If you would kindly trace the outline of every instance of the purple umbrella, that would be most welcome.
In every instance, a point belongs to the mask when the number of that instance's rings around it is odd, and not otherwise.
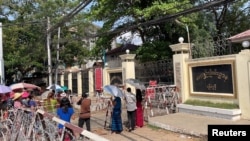
[[[4,85],[0,85],[0,94],[3,94],[11,92],[13,90],[9,87]]]

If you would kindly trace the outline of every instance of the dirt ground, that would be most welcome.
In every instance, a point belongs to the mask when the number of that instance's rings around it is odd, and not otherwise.
[[[156,127],[147,124],[147,122],[143,123],[146,124],[141,128],[137,128],[133,131],[132,132],[128,132],[124,125],[124,129],[123,132],[119,134],[111,133],[110,129],[105,128],[104,130],[104,125],[105,121],[109,122],[109,117],[106,116],[106,111],[102,110],[100,111],[96,111],[92,113],[91,122],[91,128],[92,132],[97,134],[111,141],[205,141],[208,139],[201,137],[197,137],[178,133],[166,130]],[[123,113],[124,120],[126,120],[126,113]]]
[[[104,129],[94,129],[93,132],[111,141],[206,141],[206,139],[204,138],[191,136],[177,133],[149,126],[145,126],[141,128],[138,128],[132,132],[124,131],[120,134],[112,134],[108,131]]]

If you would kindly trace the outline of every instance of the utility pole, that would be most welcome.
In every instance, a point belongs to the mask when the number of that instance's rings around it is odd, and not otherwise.
[[[183,23],[178,20],[175,20],[175,21],[178,25],[185,26],[187,33],[188,42],[189,46],[189,57],[191,60],[192,56],[192,49],[190,41],[190,35],[188,25]]]
[[[47,17],[47,47],[48,61],[48,67],[49,81],[49,85],[48,83],[49,86],[52,85],[52,69],[51,56],[50,41],[51,36],[51,32],[49,31],[50,27],[50,19],[51,18]]]
[[[4,67],[3,51],[3,47],[2,44],[3,46],[2,39],[2,24],[0,21],[0,77],[1,81],[0,79],[1,84],[5,84],[5,80]]]
[[[60,32],[61,28],[59,26],[58,28],[58,35],[57,48],[57,53],[56,51],[57,55],[56,62],[56,66],[55,79],[55,84],[57,84],[58,78],[58,71],[59,57],[60,43]]]

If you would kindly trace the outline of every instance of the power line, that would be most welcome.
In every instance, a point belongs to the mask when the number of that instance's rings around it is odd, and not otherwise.
[[[44,23],[47,21],[45,20],[42,20],[38,21],[31,21],[19,23],[10,23],[2,25],[2,27],[9,27],[13,26],[22,25],[35,24],[39,24]]]
[[[131,30],[141,26],[147,26],[164,22],[171,19],[181,16],[196,12],[200,11],[204,9],[209,9],[207,8],[218,6],[220,5],[229,3],[234,1],[236,0],[217,0],[210,2],[200,5],[194,7],[177,13],[175,14],[169,15],[153,20],[152,20],[145,22],[134,25],[127,27],[122,28],[111,31],[109,31],[104,33],[94,34],[89,36],[92,37],[97,37],[103,35],[107,35],[121,33],[121,32]]]
[[[83,9],[89,4],[93,1],[91,0],[87,0],[81,3],[69,13],[63,17],[63,19],[59,22],[53,26],[49,28],[47,32],[51,32],[59,27],[60,27],[65,23],[70,20]]]
[[[51,27],[48,31],[49,32],[50,32],[56,29],[61,26],[63,25],[61,24],[63,24],[71,19],[83,9],[90,3],[91,3],[92,0],[89,0],[85,1],[81,3],[71,11],[71,12],[64,16],[62,20],[58,23]],[[36,24],[43,23],[47,21],[48,20],[43,20],[39,21],[31,21],[19,23],[14,23],[2,25],[2,27],[6,27],[18,25]]]

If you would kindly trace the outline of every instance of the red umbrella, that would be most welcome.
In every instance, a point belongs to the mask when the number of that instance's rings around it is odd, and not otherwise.
[[[10,85],[10,87],[12,90],[21,89],[37,89],[41,90],[41,88],[40,87],[33,84],[21,82],[19,83],[18,83]]]

